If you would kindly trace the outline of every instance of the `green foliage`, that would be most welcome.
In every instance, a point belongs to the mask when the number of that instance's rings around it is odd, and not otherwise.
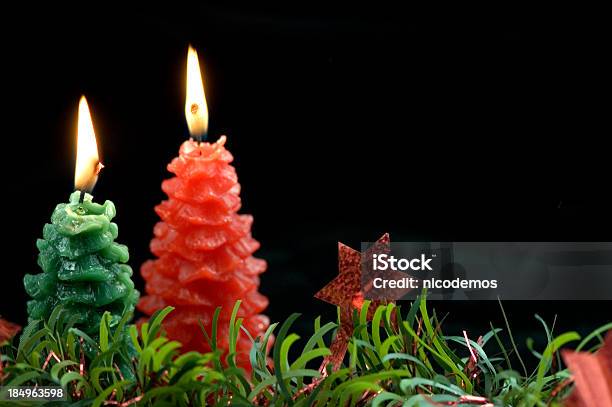
[[[237,315],[241,302],[235,304],[230,323],[229,351],[225,357],[217,347],[217,309],[210,332],[202,325],[203,339],[208,341],[213,351],[205,354],[194,352],[180,353],[181,344],[166,338],[161,322],[172,311],[171,307],[159,311],[139,327],[126,325],[131,315],[125,314],[118,325],[112,325],[109,312],[103,315],[96,341],[75,327],[71,314],[58,306],[46,321],[32,321],[24,330],[16,347],[6,346],[0,349],[4,377],[0,382],[4,386],[33,385],[52,385],[64,387],[74,405],[99,407],[107,401],[144,406],[264,405],[305,407],[315,405],[431,406],[430,401],[468,406],[470,397],[482,397],[497,406],[554,406],[568,393],[569,387],[553,395],[553,391],[570,376],[557,357],[559,348],[581,338],[573,331],[555,337],[541,318],[548,340],[547,347],[539,352],[532,348],[531,354],[540,361],[533,372],[513,370],[511,360],[524,360],[516,354],[514,341],[499,328],[493,327],[477,341],[470,340],[470,345],[478,360],[470,362],[468,345],[464,336],[444,335],[435,312],[430,313],[424,297],[412,303],[407,312],[392,304],[376,308],[372,322],[367,320],[369,302],[365,302],[362,309],[354,314],[354,331],[349,343],[345,364],[338,371],[321,374],[318,369],[324,357],[330,355],[329,345],[337,325],[334,321],[322,324],[319,317],[314,322],[314,333],[304,341],[291,331],[292,325],[300,316],[293,313],[284,323],[271,325],[263,337],[251,338],[253,345],[250,355],[251,371],[247,373],[235,364],[237,338],[241,331],[248,335]],[[612,328],[612,324],[606,324],[577,345],[596,350],[605,331]],[[274,330],[277,335],[270,357],[266,354]],[[513,350],[507,348],[505,342],[511,342]]]

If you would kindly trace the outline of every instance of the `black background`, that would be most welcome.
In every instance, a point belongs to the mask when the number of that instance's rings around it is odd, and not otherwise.
[[[608,107],[607,65],[602,36],[595,22],[572,20],[572,9],[558,16],[555,10],[511,14],[497,13],[495,18],[476,15],[421,19],[406,10],[384,8],[240,7],[200,5],[125,9],[35,7],[6,15],[2,62],[4,68],[2,96],[3,258],[0,314],[15,322],[24,323],[26,296],[21,284],[24,273],[37,273],[35,241],[56,204],[65,201],[72,190],[77,104],[81,93],[88,97],[105,167],[94,192],[97,201],[111,199],[118,209],[119,241],[128,245],[138,287],[143,288],[138,266],[149,257],[148,244],[157,218],[152,208],[164,198],[159,183],[170,175],[165,168],[188,135],[184,117],[184,71],[188,43],[199,49],[210,115],[210,139],[226,134],[242,186],[243,212],[255,215],[253,235],[263,244],[258,254],[269,262],[268,272],[262,276],[261,291],[271,299],[267,312],[275,322],[296,311],[304,314],[301,332],[307,331],[314,316],[334,317],[335,309],[311,296],[336,274],[337,240],[358,248],[361,241],[371,241],[388,231],[393,241],[414,240],[501,241],[612,240],[610,188]],[[533,314],[538,312],[550,322],[559,313],[557,332],[570,329],[587,330],[610,320],[609,303],[522,303],[506,304],[515,331],[524,336],[542,332]],[[478,335],[492,319],[498,325],[502,316],[494,303],[437,304],[437,309],[451,312],[445,323],[454,335],[465,327]]]

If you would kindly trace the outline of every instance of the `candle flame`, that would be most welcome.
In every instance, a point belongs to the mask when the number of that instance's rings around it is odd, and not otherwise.
[[[191,136],[199,139],[207,134],[208,128],[208,112],[203,83],[197,52],[193,47],[189,46],[188,52],[187,65],[186,97],[185,106],[185,113],[189,131]]]
[[[90,111],[85,96],[82,96],[79,103],[78,118],[77,149],[77,154],[75,170],[75,180],[74,178],[75,189],[83,191],[91,192],[97,180],[99,172],[103,167],[99,160],[98,149]]]

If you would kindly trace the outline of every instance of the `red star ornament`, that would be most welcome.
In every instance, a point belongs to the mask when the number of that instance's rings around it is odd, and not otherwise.
[[[374,273],[371,269],[372,254],[390,253],[390,235],[386,233],[381,237],[366,252],[362,253],[339,242],[338,247],[339,252],[338,256],[339,272],[338,276],[315,294],[315,298],[325,301],[340,308],[340,326],[330,348],[332,354],[324,359],[321,369],[323,371],[327,365],[331,363],[333,370],[337,370],[341,364],[347,349],[349,340],[352,334],[353,325],[352,321],[353,309],[361,310],[364,299],[364,294],[362,290],[362,270],[366,271],[364,286],[370,286]],[[372,318],[376,308],[389,302],[385,300],[373,300],[368,310],[368,319]],[[409,290],[406,289],[387,290],[388,298],[399,298]],[[396,272],[388,272],[385,276],[397,278],[405,277],[407,274]]]

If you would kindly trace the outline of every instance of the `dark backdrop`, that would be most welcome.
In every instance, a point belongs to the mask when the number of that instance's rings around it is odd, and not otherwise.
[[[170,174],[164,169],[188,134],[184,118],[184,67],[188,42],[198,48],[204,70],[212,139],[226,133],[242,186],[243,212],[255,215],[254,236],[263,243],[258,255],[270,262],[268,271],[262,278],[261,291],[270,297],[269,315],[277,322],[295,311],[305,314],[304,322],[321,313],[332,319],[335,309],[312,298],[313,294],[336,274],[336,241],[356,247],[389,231],[393,240],[506,240],[611,240],[608,124],[604,120],[604,71],[609,73],[596,23],[572,21],[571,9],[561,19],[551,10],[486,18],[475,15],[422,20],[401,9],[349,9],[269,7],[260,9],[201,5],[188,7],[123,9],[35,7],[4,16],[9,25],[3,40],[2,124],[3,224],[4,244],[0,314],[24,324],[26,296],[21,286],[24,273],[37,273],[35,241],[56,204],[65,201],[72,190],[77,102],[82,92],[88,96],[105,167],[95,190],[96,200],[112,199],[118,208],[119,241],[128,245],[138,287],[143,286],[137,269],[149,255],[148,244],[157,218],[152,208],[164,198],[159,183]],[[557,312],[559,329],[588,329],[610,320],[607,303],[507,303],[515,330],[526,335],[540,328],[533,315],[537,311],[550,321]],[[486,329],[489,319],[500,322],[500,314],[496,304],[436,304],[449,313],[449,329]]]

